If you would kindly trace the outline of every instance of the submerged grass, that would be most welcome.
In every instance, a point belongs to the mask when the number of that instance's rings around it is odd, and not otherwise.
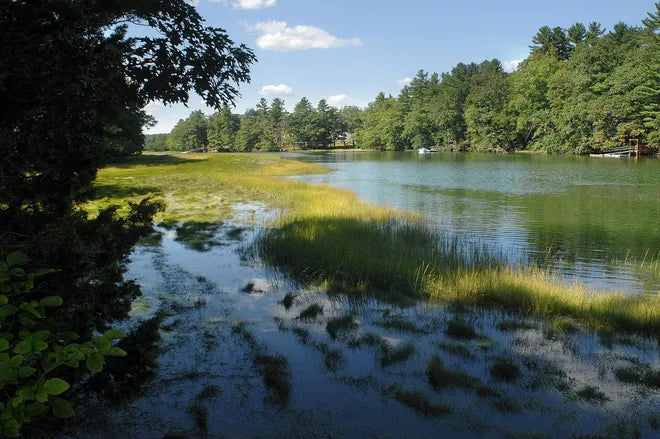
[[[431,402],[421,391],[411,390],[398,386],[394,386],[388,389],[388,392],[392,392],[395,399],[405,405],[426,417],[430,417],[435,418],[452,412],[452,410],[450,406],[442,404],[436,404]]]
[[[157,219],[162,221],[217,222],[233,215],[232,204],[239,202],[261,202],[279,210],[281,214],[275,225],[261,237],[258,250],[263,260],[307,281],[326,281],[334,290],[350,292],[377,292],[386,297],[427,297],[444,302],[489,306],[550,318],[569,318],[593,327],[660,335],[660,295],[633,296],[620,293],[599,293],[577,284],[567,285],[539,269],[505,266],[505,256],[491,253],[478,244],[438,233],[434,226],[413,214],[381,207],[358,200],[354,192],[329,186],[282,180],[275,177],[308,173],[328,172],[326,167],[256,154],[223,154],[184,156],[144,156],[101,170],[96,183],[100,198],[85,206],[92,216],[102,208],[114,203],[126,206],[121,212],[127,212],[127,201],[137,201],[149,194],[168,206]]]

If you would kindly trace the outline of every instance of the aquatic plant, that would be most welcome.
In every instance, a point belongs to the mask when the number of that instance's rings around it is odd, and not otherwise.
[[[458,318],[454,318],[448,322],[447,327],[445,330],[445,334],[452,338],[467,339],[474,339],[478,337],[478,335],[475,330],[474,327],[465,321]]]
[[[355,320],[355,316],[351,314],[347,314],[342,316],[336,317],[329,320],[326,325],[326,330],[332,339],[336,339],[339,334],[354,330],[358,328],[359,326]]]
[[[396,400],[409,407],[424,416],[434,418],[451,413],[452,409],[450,405],[432,403],[425,394],[420,391],[406,389],[400,386],[394,386],[387,389],[387,392],[391,392]]]
[[[451,369],[446,368],[441,358],[437,356],[432,356],[428,364],[426,374],[431,385],[435,390],[439,390],[443,388],[452,387],[475,388],[481,383],[479,379],[473,377],[455,368]]]
[[[308,321],[315,320],[318,316],[323,314],[323,306],[316,304],[312,304],[305,308],[299,315],[298,319]]]
[[[393,347],[387,343],[380,343],[379,361],[381,366],[384,367],[396,363],[406,362],[410,356],[414,353],[414,346],[409,343],[404,344],[400,346]]]
[[[514,363],[512,359],[508,357],[500,357],[491,365],[490,369],[490,375],[494,378],[499,380],[506,381],[510,382],[516,380],[520,375],[520,369],[518,365]]]

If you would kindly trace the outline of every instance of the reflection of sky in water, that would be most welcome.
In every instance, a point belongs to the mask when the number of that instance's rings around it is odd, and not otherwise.
[[[376,203],[420,212],[435,220],[443,230],[487,243],[506,255],[518,260],[531,257],[551,264],[553,269],[569,279],[579,279],[597,288],[631,291],[660,292],[660,269],[648,270],[648,262],[660,249],[660,161],[646,160],[636,163],[626,160],[602,160],[579,157],[557,157],[520,155],[508,156],[477,154],[437,154],[419,156],[415,153],[349,153],[309,153],[287,154],[286,157],[322,163],[337,170],[329,174],[312,175],[292,178],[315,183],[325,183],[355,190],[361,198]],[[623,264],[626,258],[635,259],[636,263]],[[646,268],[639,268],[646,254]]]
[[[218,398],[202,401],[209,411],[209,437],[388,437],[438,437],[439,433],[458,438],[504,437],[513,432],[527,438],[530,432],[546,437],[560,438],[589,433],[601,433],[603,428],[631,428],[638,424],[643,435],[650,432],[647,420],[660,401],[660,390],[619,384],[612,374],[612,368],[641,362],[658,368],[660,360],[656,342],[631,337],[627,344],[602,345],[595,334],[585,332],[548,336],[539,322],[527,321],[541,328],[503,332],[496,325],[508,316],[502,313],[446,309],[421,303],[404,308],[357,296],[329,295],[314,288],[302,289],[279,272],[262,266],[252,259],[241,260],[242,249],[259,231],[248,227],[243,233],[244,242],[225,238],[233,226],[229,222],[218,231],[217,239],[225,244],[203,252],[193,250],[169,235],[164,236],[160,247],[140,247],[134,252],[127,277],[137,279],[152,310],[135,312],[130,327],[160,306],[167,310],[175,303],[177,311],[164,322],[174,329],[161,331],[163,338],[158,374],[143,393],[122,407],[95,411],[105,422],[92,424],[75,436],[82,438],[129,437],[160,438],[169,433],[179,433],[186,437],[199,437],[187,408],[203,388],[211,383],[223,389]],[[246,345],[241,338],[231,334],[231,323],[237,320],[245,321],[259,344],[270,354],[283,354],[290,364],[292,389],[290,404],[284,409],[263,402],[266,395],[261,378],[254,372]],[[353,312],[359,325],[356,334],[376,333],[393,345],[412,343],[416,350],[406,362],[381,368],[376,347],[351,348],[345,340],[332,340],[326,333],[327,319]],[[446,367],[476,377],[521,411],[505,413],[493,407],[496,399],[478,397],[473,389],[449,388],[436,392],[431,389],[425,373],[430,356],[439,355]],[[392,384],[423,392],[432,402],[452,405],[453,413],[434,420],[420,415],[392,398],[385,390]],[[523,373],[516,383],[499,382],[490,378],[489,369],[495,358],[511,354]],[[482,338],[470,341],[455,341],[443,334],[448,320],[458,315],[470,322]],[[423,333],[404,332],[378,325],[388,316],[401,316],[421,329]],[[576,391],[589,384],[598,387],[610,401],[603,403],[588,403],[574,396]],[[342,352],[343,360],[336,371],[326,369],[318,342]],[[296,317],[309,304],[322,304],[325,314],[316,322],[302,322]],[[441,349],[442,344],[455,343],[465,346],[473,357],[468,359]],[[278,303],[288,291],[301,294],[288,312]],[[268,292],[249,295],[241,291],[249,281]],[[303,344],[291,329],[304,328],[310,332],[309,342]],[[242,212],[244,218],[263,217],[264,212]],[[563,392],[554,389],[560,381],[570,388]],[[567,375],[557,382],[557,370]],[[190,306],[201,298],[204,306]]]

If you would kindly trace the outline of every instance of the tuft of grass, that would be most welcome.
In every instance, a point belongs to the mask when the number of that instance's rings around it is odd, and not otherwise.
[[[222,391],[221,387],[217,385],[207,385],[196,397],[197,400],[204,400],[213,399],[220,395]]]
[[[402,332],[425,333],[425,331],[413,323],[406,319],[402,316],[392,316],[375,322],[376,325],[386,328],[394,329]]]
[[[502,413],[516,413],[521,411],[521,407],[515,400],[510,397],[500,396],[495,399],[491,404],[497,410]]]
[[[432,403],[422,391],[410,390],[397,386],[387,389],[392,392],[395,399],[420,414],[426,417],[436,418],[446,414],[451,413],[452,409],[448,405]]]
[[[346,314],[346,315],[330,319],[326,325],[326,330],[332,339],[336,339],[339,334],[351,331],[357,329],[359,326],[355,320],[355,316],[351,314]]]
[[[577,332],[578,328],[574,322],[568,319],[564,318],[556,318],[552,323],[552,327],[562,332],[568,333],[572,333]]]
[[[496,327],[501,331],[514,331],[532,329],[536,329],[536,326],[522,320],[517,320],[507,319],[499,322]]]
[[[452,342],[438,342],[438,347],[444,351],[452,354],[460,356],[467,359],[475,359],[477,358],[468,347],[463,344]]]
[[[575,393],[577,396],[586,401],[591,402],[603,403],[604,402],[609,401],[609,398],[601,391],[596,387],[594,386],[585,386]]]
[[[291,293],[287,293],[281,301],[280,303],[284,306],[286,310],[289,310],[293,304],[295,299],[299,295]]]
[[[287,405],[291,390],[290,376],[287,359],[281,355],[271,355],[264,353],[259,353],[254,357],[253,361],[256,366],[266,385],[271,390],[271,399],[280,405]]]
[[[395,348],[386,343],[382,343],[380,346],[380,350],[379,361],[381,366],[384,367],[391,365],[395,363],[399,363],[407,361],[410,356],[414,353],[414,346],[409,343],[399,346]]]
[[[507,357],[501,357],[496,360],[490,367],[490,375],[495,379],[503,381],[510,382],[515,381],[520,375],[520,369],[518,365],[514,363],[512,359]]]
[[[200,431],[204,434],[206,434],[208,430],[208,422],[209,416],[208,409],[199,401],[195,400],[188,408],[188,411],[195,422]]]
[[[433,356],[428,363],[426,374],[431,385],[436,391],[444,388],[451,387],[476,388],[481,383],[479,379],[473,377],[457,369],[447,369],[444,365],[442,360],[437,356]]]
[[[298,327],[294,327],[292,330],[293,334],[296,335],[302,344],[307,344],[309,340],[310,336],[310,333],[308,329]]]
[[[660,388],[660,368],[654,370],[648,366],[644,367],[639,365],[633,365],[626,367],[615,368],[613,372],[618,381],[630,384],[644,385],[650,387]]]
[[[445,334],[450,337],[454,338],[463,339],[474,339],[479,337],[474,328],[474,327],[465,321],[457,318],[454,318],[448,322],[447,327],[445,330]]]
[[[343,354],[340,350],[331,348],[328,344],[321,342],[315,342],[314,346],[318,351],[322,353],[324,360],[324,365],[326,369],[335,372],[341,368],[344,361]]]
[[[315,320],[318,316],[323,314],[323,307],[317,304],[313,304],[302,310],[298,318],[298,319],[307,321],[311,321]]]

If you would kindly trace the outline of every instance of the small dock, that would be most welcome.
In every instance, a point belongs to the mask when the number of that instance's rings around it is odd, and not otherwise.
[[[607,150],[601,153],[594,154],[590,154],[590,157],[619,158],[637,157],[641,154],[646,153],[646,148],[642,148],[637,144],[633,145],[627,146],[622,147],[614,148]]]

